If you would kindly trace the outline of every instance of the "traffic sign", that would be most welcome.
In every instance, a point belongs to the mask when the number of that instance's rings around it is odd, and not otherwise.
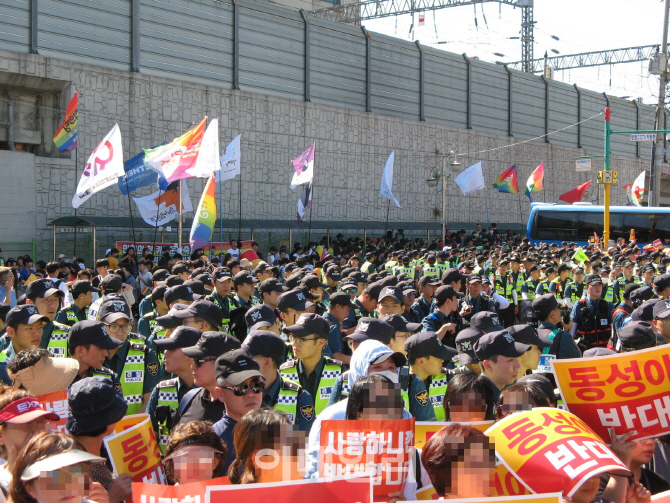
[[[646,133],[642,134],[631,134],[630,137],[630,141],[636,142],[649,141],[656,141],[656,133]]]

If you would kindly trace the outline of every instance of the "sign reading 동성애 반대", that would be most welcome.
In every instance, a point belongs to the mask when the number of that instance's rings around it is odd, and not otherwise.
[[[422,450],[427,441],[436,433],[443,428],[451,424],[455,424],[452,422],[422,421],[417,421],[415,424],[415,447]],[[485,432],[495,421],[479,421],[477,422],[463,422],[459,424],[467,426],[471,426],[483,432]]]
[[[489,428],[486,433],[493,441],[497,455],[510,472],[532,492],[537,494],[545,492],[562,492],[568,497],[572,497],[582,484],[592,477],[605,473],[629,476],[630,471],[589,427],[579,418],[571,413],[554,408],[535,408],[535,409],[509,415]]]
[[[630,440],[660,436],[670,431],[670,389],[668,385],[670,377],[670,345],[663,345],[647,349],[592,359],[570,359],[556,360],[552,362],[554,374],[567,409],[582,419],[602,438],[609,440],[609,428],[613,427],[618,436],[633,430],[637,432]]]
[[[326,420],[322,422],[320,440],[319,465],[320,476],[327,479],[350,475],[367,473],[372,477],[374,501],[389,501],[389,494],[403,490],[412,457],[414,453],[414,418],[395,420]]]

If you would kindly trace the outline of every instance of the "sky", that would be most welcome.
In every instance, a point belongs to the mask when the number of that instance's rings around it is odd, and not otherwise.
[[[547,50],[551,57],[554,49],[563,55],[602,50],[661,44],[662,39],[664,2],[659,0],[534,0],[535,37],[534,58],[541,58]],[[494,1],[481,4],[448,8],[425,13],[425,26],[417,26],[419,17],[415,14],[414,34],[409,32],[413,16],[408,15],[365,21],[364,26],[369,30],[408,40],[419,40],[421,44],[455,53],[476,56],[485,61],[515,62],[521,60],[521,41],[509,37],[520,37],[521,21],[521,9]],[[644,61],[554,72],[553,79],[599,92],[605,92],[609,95],[634,99],[641,98],[645,104],[658,103],[659,77],[648,73],[648,62]]]

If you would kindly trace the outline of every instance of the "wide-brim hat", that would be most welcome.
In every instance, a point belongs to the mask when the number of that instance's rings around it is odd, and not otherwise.
[[[13,380],[15,388],[21,386],[34,395],[38,396],[68,389],[79,371],[80,365],[78,361],[72,358],[57,358],[45,357],[40,360],[33,366],[22,369],[15,373],[8,371],[10,378]]]

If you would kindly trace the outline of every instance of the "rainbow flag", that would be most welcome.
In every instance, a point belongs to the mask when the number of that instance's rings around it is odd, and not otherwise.
[[[195,250],[209,245],[215,224],[216,214],[215,188],[216,184],[215,175],[213,173],[207,183],[198,207],[191,231],[190,236],[190,245]]]
[[[516,165],[513,165],[505,171],[500,175],[498,177],[493,185],[499,192],[518,194],[519,192],[517,178]]]
[[[67,106],[65,118],[56,133],[53,139],[54,143],[60,152],[71,151],[77,147],[78,135],[78,93],[75,93]]]
[[[144,149],[145,157],[145,165],[161,174],[170,183],[177,180],[195,176],[189,171],[196,167],[196,163],[205,131],[207,116],[198,125],[180,137],[174,139],[171,143],[151,149]]]
[[[635,180],[632,184],[625,186],[627,191],[628,198],[631,203],[636,206],[640,206],[643,198],[646,192],[645,187],[645,176],[646,172],[644,170]]]
[[[149,287],[145,286],[146,287],[142,288],[141,295],[144,296],[145,296],[151,292],[151,289]]]
[[[533,172],[528,179],[526,185],[525,193],[529,198],[531,202],[533,201],[531,195],[532,192],[537,192],[543,190],[543,186],[542,185],[543,181],[544,169],[543,163],[541,163]]]

